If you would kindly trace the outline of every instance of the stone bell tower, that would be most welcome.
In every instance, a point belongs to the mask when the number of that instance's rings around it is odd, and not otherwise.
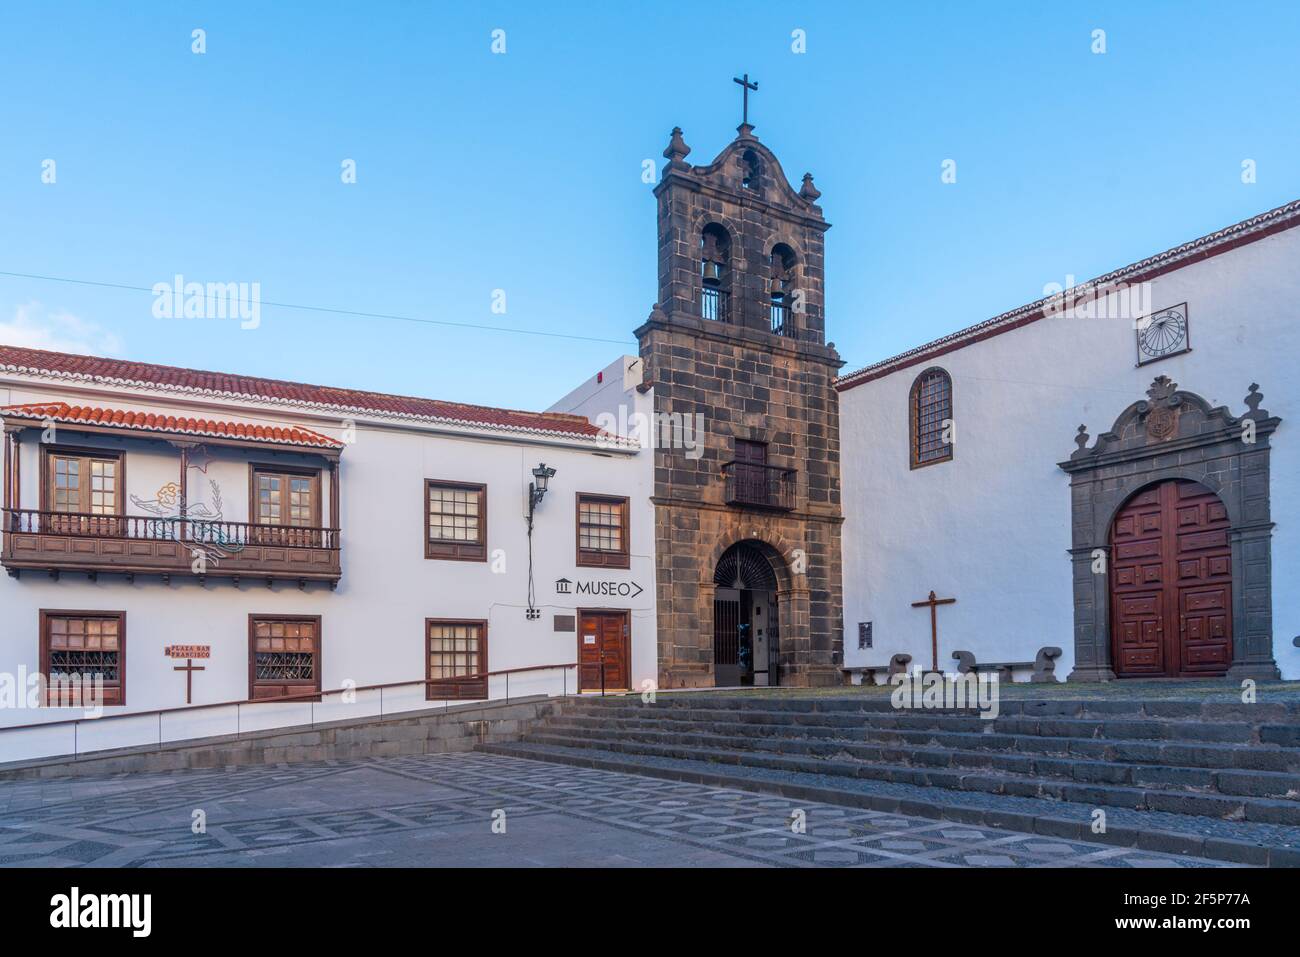
[[[664,155],[668,160],[655,193],[658,205],[658,302],[636,334],[660,422],[655,459],[659,664],[661,688],[742,684],[826,685],[842,683],[842,567],[838,402],[832,381],[843,361],[825,338],[823,241],[827,227],[810,174],[795,191],[774,154],[759,142],[746,118],[733,141],[707,166],[691,166],[681,129],[674,129]],[[764,602],[748,606],[769,617],[737,625],[728,601],[735,595],[762,594]],[[747,654],[744,642],[759,637]]]

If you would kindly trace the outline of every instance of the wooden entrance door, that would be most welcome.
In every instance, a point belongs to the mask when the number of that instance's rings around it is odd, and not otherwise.
[[[1231,550],[1227,509],[1215,494],[1193,481],[1171,480],[1138,493],[1116,516],[1111,533],[1111,618],[1115,671],[1120,677],[1211,676],[1224,674],[1232,661],[1231,608]]]
[[[630,624],[628,611],[584,611],[579,614],[578,652],[580,691],[630,690]]]

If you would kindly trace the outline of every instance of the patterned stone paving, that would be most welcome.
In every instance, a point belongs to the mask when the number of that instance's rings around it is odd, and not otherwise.
[[[1221,867],[1217,862],[785,799],[765,795],[495,755],[457,754],[282,766],[109,776],[44,782],[0,782],[0,866],[766,866],[789,867]],[[206,830],[193,832],[194,811],[206,814]],[[504,811],[505,834],[493,833],[492,822]],[[800,810],[807,830],[791,829]]]

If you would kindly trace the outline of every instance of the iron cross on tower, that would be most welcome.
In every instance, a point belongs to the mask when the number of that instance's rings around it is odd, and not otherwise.
[[[751,83],[746,72],[742,78],[733,78],[733,82],[742,86],[743,93],[742,106],[742,125],[748,125],[747,113],[748,105],[748,94],[750,90],[757,91],[758,85],[756,81]]]

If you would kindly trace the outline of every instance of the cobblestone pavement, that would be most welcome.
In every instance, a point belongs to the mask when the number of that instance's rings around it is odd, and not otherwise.
[[[1218,867],[1218,862],[791,800],[765,795],[501,756],[471,753],[278,766],[0,783],[0,866],[595,866]],[[807,831],[797,834],[790,825],[801,810]],[[196,811],[205,814],[206,830],[194,833]],[[502,813],[506,833],[493,833]]]

